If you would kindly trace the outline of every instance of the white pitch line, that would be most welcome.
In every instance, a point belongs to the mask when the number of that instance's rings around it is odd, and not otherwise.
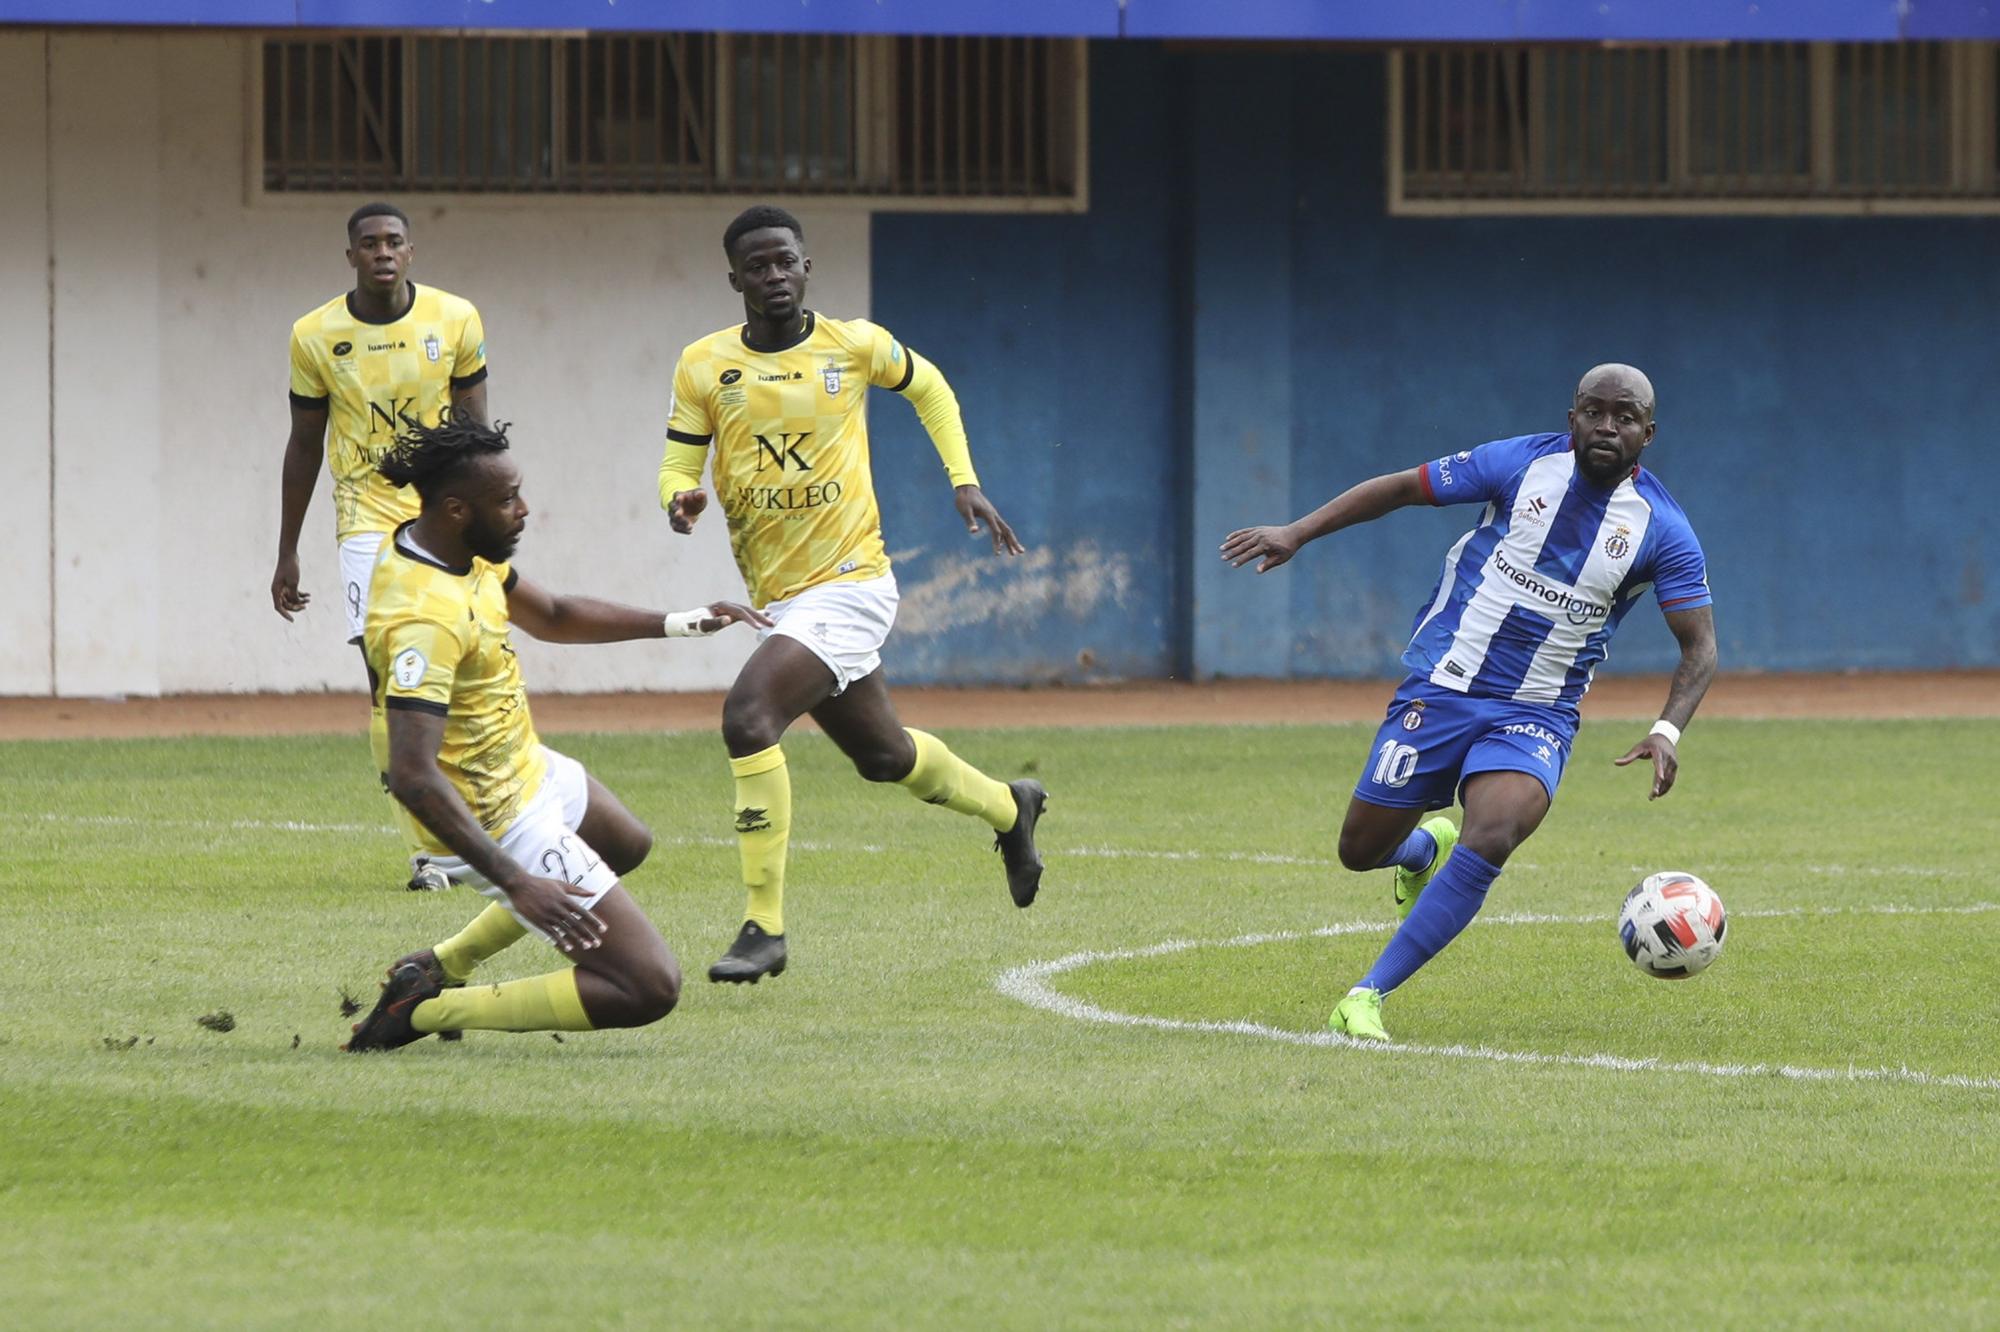
[[[1058,992],[1049,978],[1101,963],[1164,956],[1202,948],[1243,947],[1315,937],[1332,937],[1389,930],[1390,922],[1352,920],[1311,930],[1246,934],[1223,940],[1173,940],[1135,949],[1082,952],[1011,968],[997,976],[994,986],[1005,996],[1063,1017],[1105,1025],[1172,1031],[1242,1035],[1297,1045],[1353,1048],[1378,1053],[1472,1059],[1491,1062],[1685,1074],[1723,1078],[1773,1077],[1802,1082],[1853,1081],[1962,1088],[1986,1091],[2000,1090],[2000,1077],[1932,1073],[1920,1069],[1872,1067],[1822,1068],[1765,1064],[1721,1064],[1599,1054],[1554,1054],[1503,1050],[1480,1046],[1366,1042],[1329,1031],[1295,1031],[1246,1020],[1187,1020],[1116,1012]],[[2000,912],[2000,902],[1937,907],[1896,905],[1749,910],[1731,913],[1737,918],[1782,918],[1852,914],[1897,915],[1937,914],[1972,915]],[[1609,917],[1534,914],[1504,914],[1477,918],[1475,925],[1560,924],[1610,924]]]
[[[179,828],[201,831],[276,831],[280,832],[396,835],[389,824],[321,823],[302,820],[209,820],[107,815],[81,815],[52,812],[0,811],[0,817],[69,825]],[[1200,863],[1239,863],[1341,869],[1338,859],[1267,852],[1231,851],[1156,850],[1110,846],[1050,846],[1043,847],[1048,854],[1084,858]],[[1857,866],[1828,864],[1795,867],[1794,872],[1819,877],[1943,878],[1956,871],[1919,865]],[[790,846],[803,851],[855,854],[885,854],[906,848],[870,843],[846,843],[794,838]],[[660,845],[736,847],[735,837],[689,834],[656,836]],[[1769,873],[1769,866],[1737,866],[1724,863],[1704,865],[1703,873],[1714,881]],[[1542,867],[1534,862],[1513,859],[1507,868],[1515,872],[1538,873]],[[1654,866],[1628,865],[1625,871],[1640,876],[1654,871]]]

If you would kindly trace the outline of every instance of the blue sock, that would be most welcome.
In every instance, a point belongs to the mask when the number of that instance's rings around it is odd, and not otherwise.
[[[1479,912],[1489,887],[1501,871],[1460,843],[1423,892],[1407,918],[1360,984],[1386,995],[1397,988],[1462,931]]]
[[[1437,852],[1437,843],[1434,835],[1420,827],[1416,829],[1392,852],[1378,864],[1377,868],[1385,868],[1393,865],[1414,872],[1420,872],[1428,867]]]

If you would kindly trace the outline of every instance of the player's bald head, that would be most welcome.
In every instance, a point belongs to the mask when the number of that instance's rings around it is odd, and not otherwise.
[[[1620,363],[1603,363],[1593,367],[1584,374],[1577,386],[1575,397],[1580,402],[1586,398],[1596,398],[1603,401],[1629,400],[1643,407],[1648,419],[1656,415],[1657,403],[1654,389],[1648,377],[1635,367]]]

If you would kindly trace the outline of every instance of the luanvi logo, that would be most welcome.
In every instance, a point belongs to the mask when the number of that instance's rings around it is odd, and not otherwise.
[[[765,830],[771,826],[767,816],[768,807],[744,807],[736,812],[735,829],[739,834]]]
[[[739,382],[742,377],[741,369],[732,368],[725,371],[719,376],[719,384],[726,386]]]

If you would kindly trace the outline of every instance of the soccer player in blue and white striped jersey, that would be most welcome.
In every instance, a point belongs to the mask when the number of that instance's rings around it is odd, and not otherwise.
[[[1343,823],[1338,855],[1350,870],[1395,866],[1396,902],[1406,919],[1372,968],[1335,1008],[1328,1026],[1358,1039],[1386,1040],[1381,1002],[1470,923],[1508,858],[1547,815],[1578,725],[1577,706],[1625,613],[1650,589],[1682,651],[1660,720],[1616,762],[1652,761],[1652,798],[1667,794],[1677,777],[1677,743],[1714,676],[1717,657],[1704,555],[1685,515],[1658,478],[1638,465],[1656,430],[1654,389],[1643,373],[1629,366],[1608,363],[1589,370],[1577,387],[1567,432],[1513,437],[1360,483],[1294,523],[1232,531],[1221,555],[1237,568],[1256,559],[1260,575],[1286,563],[1305,542],[1414,504],[1482,504],[1479,520],[1448,552],[1437,587],[1420,611],[1402,661],[1409,673],[1394,695]],[[1464,827],[1424,814],[1462,802]]]

